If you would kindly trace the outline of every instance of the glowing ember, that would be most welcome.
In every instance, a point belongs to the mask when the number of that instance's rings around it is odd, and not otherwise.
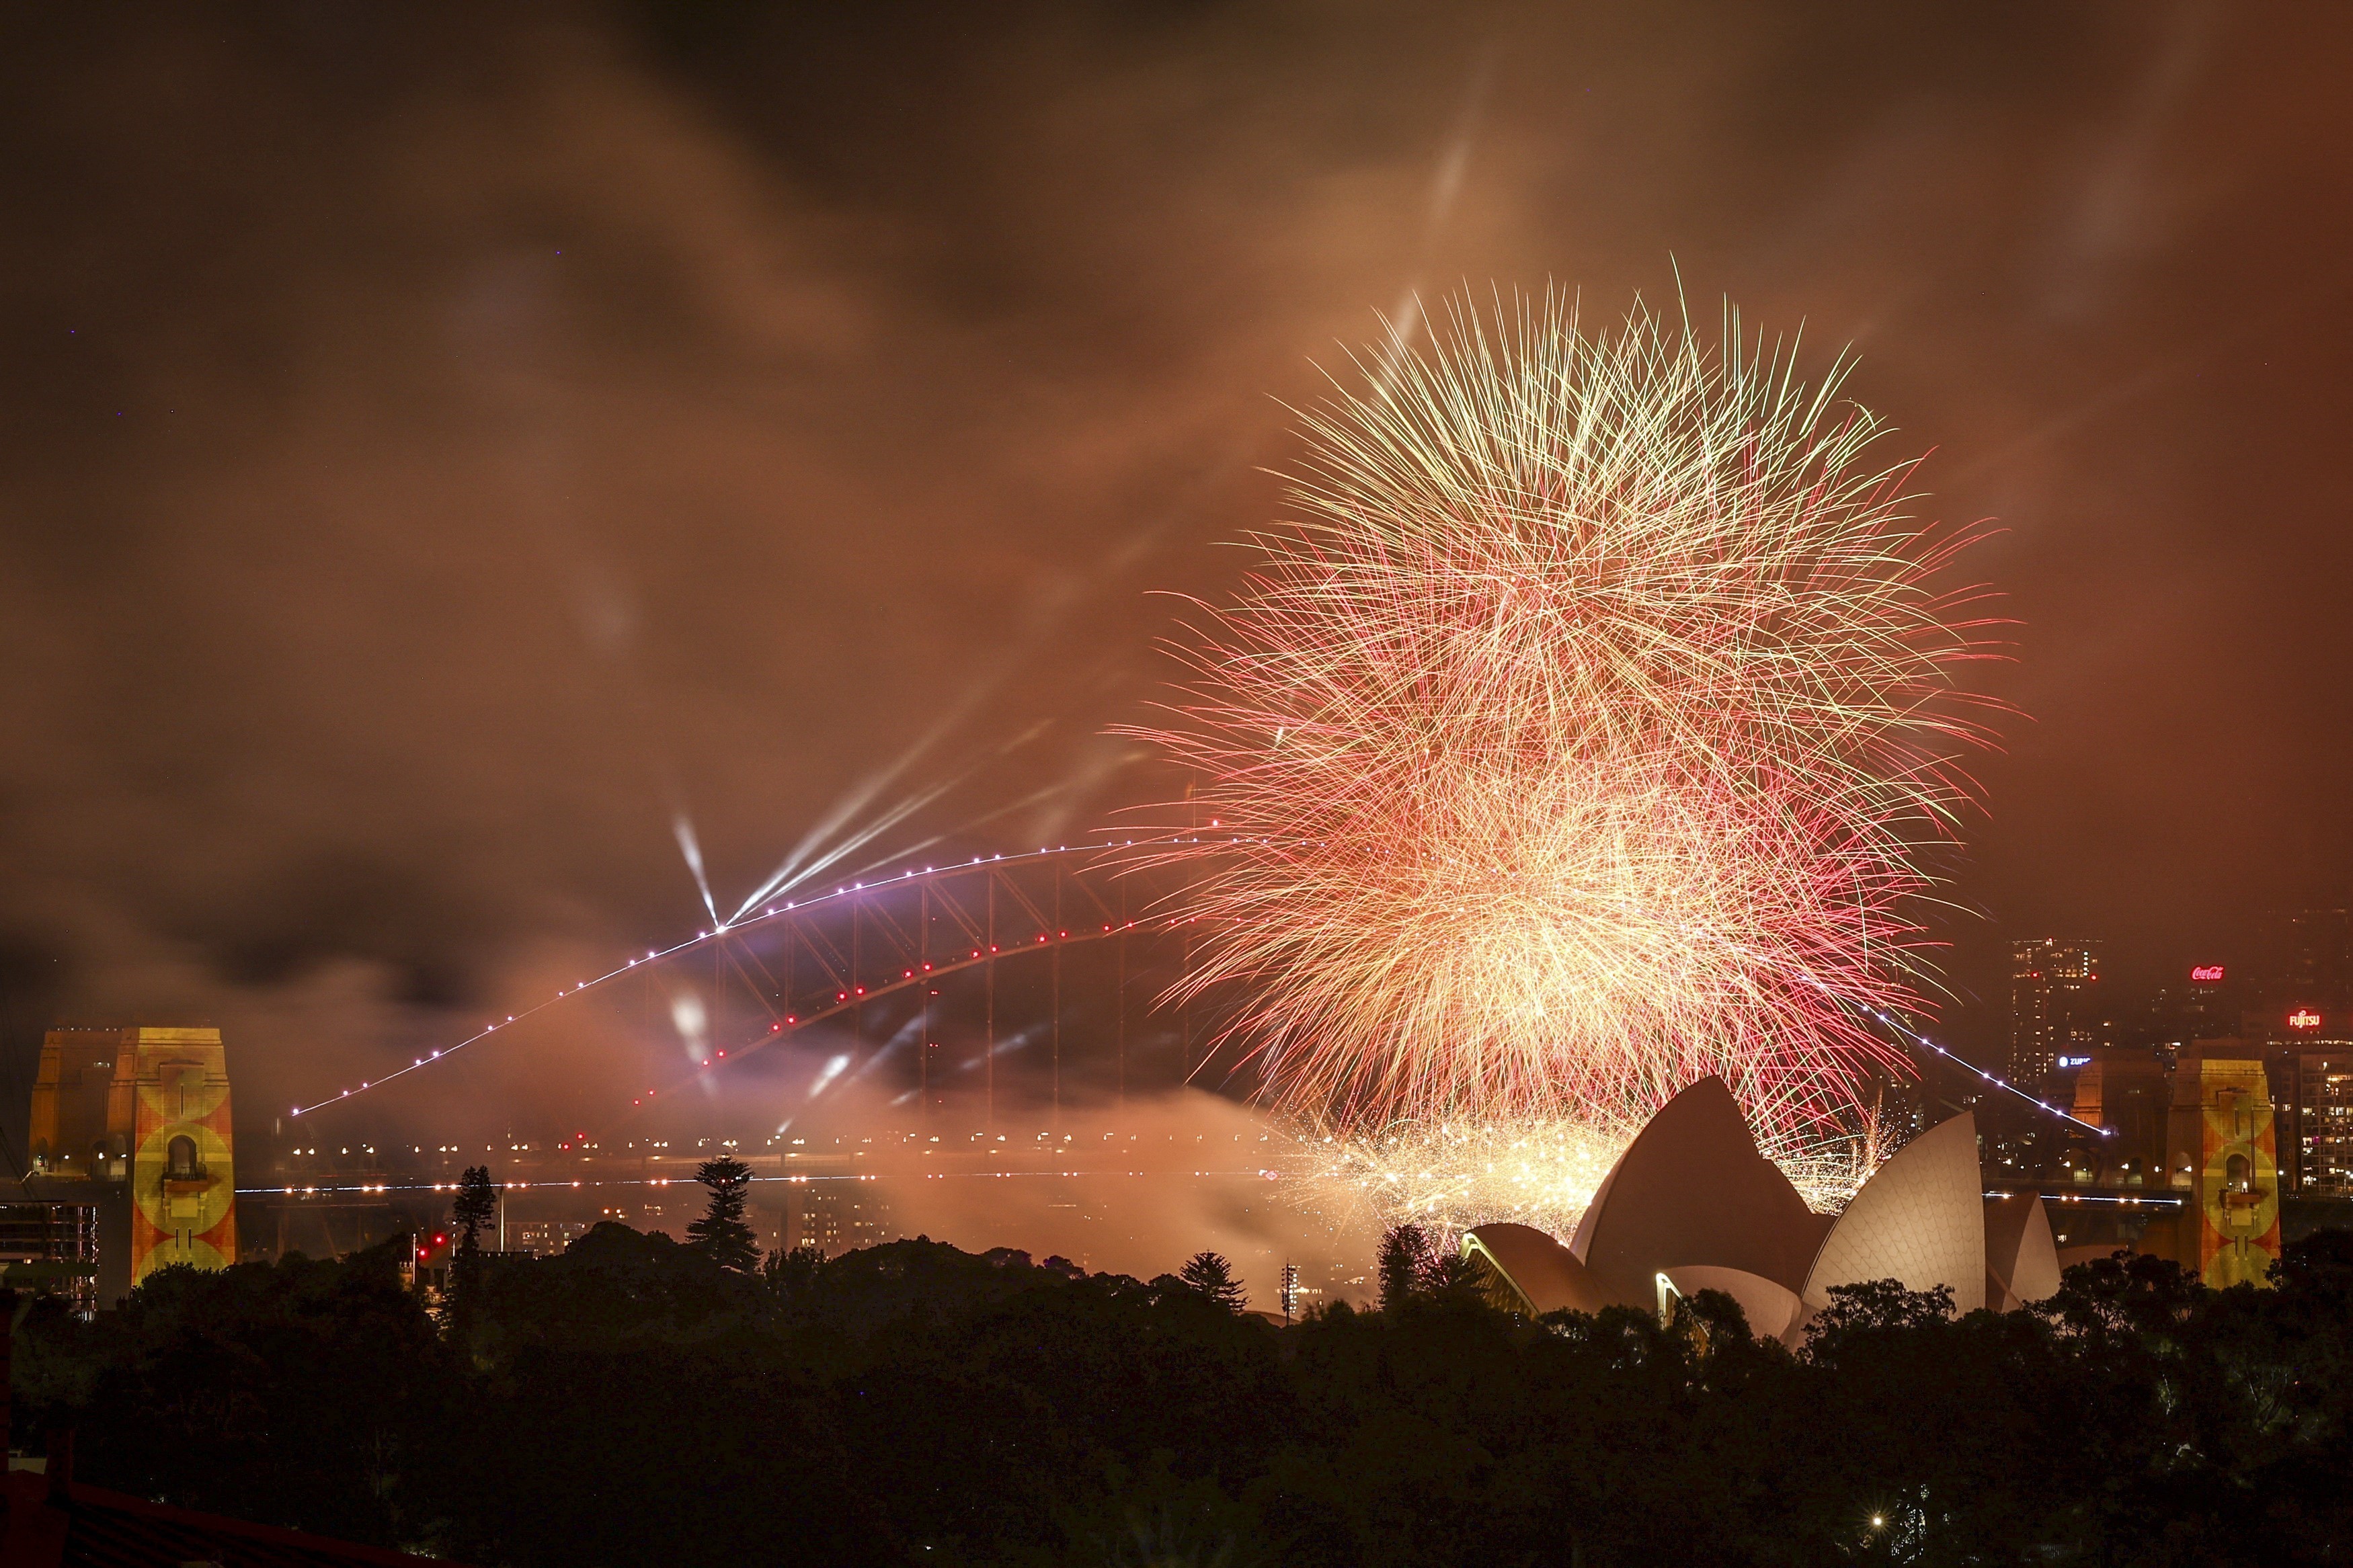
[[[1567,1238],[1634,1129],[1612,1132],[1566,1121],[1529,1120],[1514,1121],[1400,1122],[1372,1131],[1302,1135],[1293,1146],[1292,1198],[1298,1205],[1324,1215],[1338,1229],[1360,1230],[1411,1222],[1447,1237],[1481,1223],[1513,1220]]]

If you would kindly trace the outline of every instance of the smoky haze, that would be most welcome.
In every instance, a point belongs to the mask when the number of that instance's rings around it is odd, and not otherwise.
[[[196,7],[20,15],[0,56],[0,297],[8,353],[0,560],[6,1125],[19,1131],[32,1047],[52,1020],[211,1017],[229,1031],[244,1121],[393,1066],[709,920],[682,824],[722,914],[846,803],[849,827],[939,783],[952,788],[892,830],[978,850],[1059,842],[1169,786],[1103,731],[1151,697],[1172,593],[1225,594],[1241,562],[1218,543],[1277,516],[1291,416],[1347,345],[1450,289],[1576,287],[1604,315],[1683,284],[1703,320],[1729,294],[1753,322],[1862,353],[1851,387],[1926,449],[1937,513],[2005,527],[1975,566],[2009,594],[2021,661],[1990,678],[2021,709],[1956,885],[1954,1031],[1965,1047],[1993,1037],[1991,952],[2011,929],[2094,930],[2146,967],[2232,956],[2266,903],[2346,895],[2347,655],[2334,631],[2348,565],[2336,417],[2349,315],[2337,307],[2348,192],[2345,12],[2200,7],[1112,5],[927,9]],[[401,1100],[399,1117],[559,1122],[577,1093],[677,1040],[583,1025],[481,1051],[462,1090]]]
[[[976,1251],[1013,1244],[1040,1258],[1060,1255],[1087,1269],[1153,1279],[1205,1248],[1226,1256],[1257,1310],[1279,1311],[1282,1269],[1294,1265],[1320,1299],[1370,1300],[1378,1294],[1368,1267],[1378,1236],[1366,1210],[1317,1185],[1295,1142],[1263,1117],[1233,1100],[1198,1090],[1178,1090],[1128,1101],[1069,1108],[1057,1116],[1044,1102],[1003,1108],[1004,1133],[935,1133],[939,1142],[876,1137],[866,1158],[896,1230]],[[820,1149],[835,1131],[863,1136],[897,1120],[882,1095],[855,1090],[794,1129]],[[969,1150],[994,1141],[1008,1173],[943,1169],[942,1155],[965,1168],[977,1163]]]

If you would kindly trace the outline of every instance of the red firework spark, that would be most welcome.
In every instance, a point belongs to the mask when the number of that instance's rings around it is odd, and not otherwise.
[[[1348,1126],[1445,1115],[1640,1115],[1704,1072],[1723,1073],[1762,1125],[1794,1128],[1852,1110],[1864,1071],[1904,1060],[1857,1020],[1872,1010],[1918,1011],[1927,971],[1915,905],[1934,885],[1926,862],[1976,797],[1960,756],[1990,740],[1959,668],[1993,654],[1967,609],[1982,592],[1936,586],[1969,536],[1913,521],[1905,487],[1913,468],[1864,461],[1881,424],[1838,395],[1845,363],[1809,388],[1779,346],[1748,345],[1729,311],[1721,349],[1638,308],[1611,332],[1584,333],[1572,308],[1548,297],[1487,320],[1461,308],[1427,352],[1393,338],[1304,422],[1310,452],[1292,491],[1299,520],[1250,539],[1263,556],[1234,604],[1202,610],[1178,650],[1189,676],[1147,737],[1200,778],[1186,817],[1222,825],[1190,897],[1206,945],[1188,988],[1243,980],[1253,1001],[1241,1023],[1282,1103]]]

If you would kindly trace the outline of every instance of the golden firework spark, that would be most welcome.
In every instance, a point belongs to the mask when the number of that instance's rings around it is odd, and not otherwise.
[[[1372,1131],[1295,1131],[1283,1156],[1293,1203],[1342,1230],[1361,1233],[1412,1222],[1451,1243],[1462,1231],[1485,1223],[1510,1222],[1532,1226],[1567,1242],[1604,1178],[1638,1128],[1563,1119],[1398,1121]],[[1839,1213],[1891,1150],[1888,1129],[1874,1111],[1839,1131],[1784,1130],[1760,1140],[1760,1148],[1788,1175],[1811,1210]]]

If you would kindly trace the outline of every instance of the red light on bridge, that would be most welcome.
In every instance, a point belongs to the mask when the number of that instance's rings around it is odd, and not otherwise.
[[[2316,1030],[2322,1023],[2321,1016],[2307,1008],[2300,1008],[2287,1015],[2287,1027],[2302,1032],[2309,1032]]]
[[[2222,982],[2225,976],[2225,967],[2221,964],[2198,964],[2191,968],[2189,977],[2193,984],[2218,984]]]

